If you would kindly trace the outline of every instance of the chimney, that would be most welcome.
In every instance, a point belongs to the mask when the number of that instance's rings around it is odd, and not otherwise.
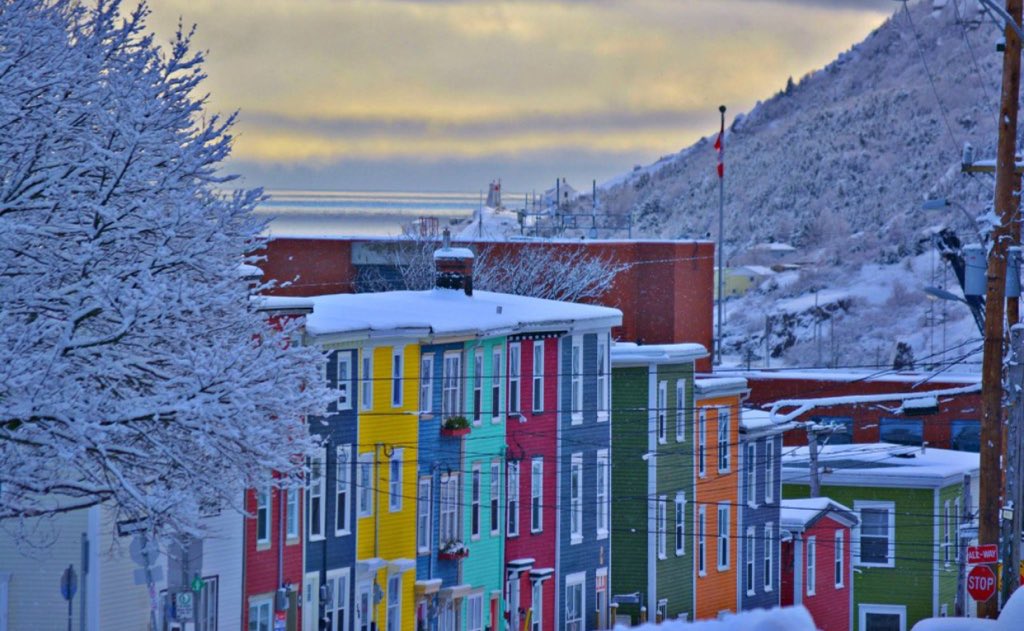
[[[435,287],[443,289],[462,289],[467,296],[472,296],[474,253],[467,248],[451,247],[450,242],[450,231],[446,228],[443,233],[443,247],[434,252],[435,272]]]

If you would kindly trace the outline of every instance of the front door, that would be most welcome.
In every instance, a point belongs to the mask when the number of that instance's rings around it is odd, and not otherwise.
[[[319,572],[310,572],[305,575],[303,594],[302,623],[302,631],[319,631]]]

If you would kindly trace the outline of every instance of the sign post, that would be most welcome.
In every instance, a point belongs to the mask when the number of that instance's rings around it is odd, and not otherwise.
[[[967,589],[970,596],[976,601],[980,603],[987,602],[994,594],[996,590],[996,578],[990,567],[986,565],[977,565],[969,573],[967,579]]]
[[[68,631],[72,631],[72,623],[73,617],[72,606],[72,602],[77,590],[77,576],[72,564],[69,565],[62,574],[60,581],[60,591],[63,599],[67,601],[68,607]]]

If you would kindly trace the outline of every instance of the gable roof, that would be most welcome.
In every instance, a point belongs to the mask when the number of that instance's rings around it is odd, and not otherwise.
[[[821,483],[834,485],[903,488],[936,488],[962,481],[964,474],[977,475],[979,468],[979,455],[975,453],[883,443],[824,445],[819,447],[819,465],[822,469]],[[782,482],[809,484],[809,447],[803,446],[782,454]]]
[[[628,342],[615,342],[611,348],[611,361],[613,365],[635,365],[658,364],[694,361],[708,356],[708,352],[703,345],[694,343],[662,344],[641,345]]]
[[[815,497],[817,498],[794,499],[785,499],[780,501],[780,527],[793,531],[799,531],[808,529],[821,519],[827,516],[851,527],[856,526],[859,522],[855,512],[844,505],[827,497]]]

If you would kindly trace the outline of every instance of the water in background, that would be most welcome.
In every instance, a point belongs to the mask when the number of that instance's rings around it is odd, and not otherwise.
[[[388,236],[402,234],[402,226],[424,216],[437,216],[441,227],[470,216],[480,207],[480,193],[421,193],[399,192],[321,191],[278,190],[267,191],[271,198],[257,208],[257,213],[272,217],[268,233],[273,236]]]

